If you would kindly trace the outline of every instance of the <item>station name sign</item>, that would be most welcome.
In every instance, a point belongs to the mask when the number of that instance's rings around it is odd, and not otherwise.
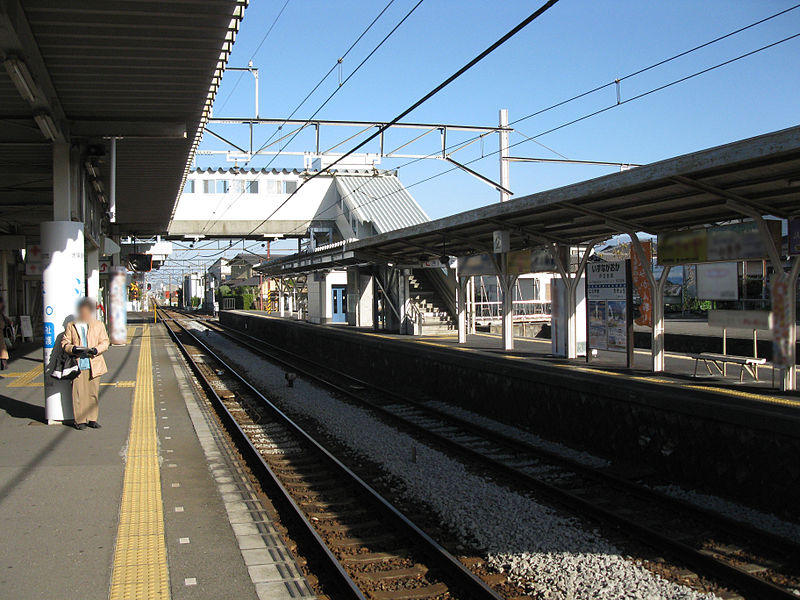
[[[658,246],[657,259],[660,266],[698,263],[734,261],[753,259],[763,259],[768,257],[768,251],[755,222],[741,223],[701,229],[667,232],[658,235]],[[777,248],[781,248],[781,222],[777,220],[765,220]]]

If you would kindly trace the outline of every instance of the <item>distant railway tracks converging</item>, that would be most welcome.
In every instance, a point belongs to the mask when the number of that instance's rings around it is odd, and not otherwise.
[[[375,412],[389,422],[478,468],[489,472],[511,487],[532,492],[537,496],[582,517],[600,521],[667,556],[677,564],[688,566],[699,575],[711,577],[722,587],[731,589],[749,598],[797,598],[796,590],[800,589],[800,541],[787,539],[659,492],[612,470],[587,464],[457,417],[428,402],[371,384],[213,321],[203,320],[203,324],[256,354],[331,390],[348,401]]]

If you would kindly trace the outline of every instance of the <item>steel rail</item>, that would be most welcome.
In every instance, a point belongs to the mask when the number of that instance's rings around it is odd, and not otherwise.
[[[320,553],[327,567],[332,570],[338,583],[347,597],[359,600],[367,600],[356,584],[346,572],[336,557],[317,532],[313,525],[257,449],[226,406],[214,387],[199,367],[175,331],[167,325],[167,330],[211,399],[214,407],[232,438],[260,483],[272,492],[269,499],[282,505],[289,510],[293,521],[299,524],[306,542],[313,545],[315,551]],[[195,340],[199,341],[178,320],[162,317],[162,321],[169,321],[174,323]],[[282,510],[281,515],[287,514]]]
[[[210,323],[210,328],[275,362],[282,364],[311,379],[416,431],[441,445],[502,472],[507,476],[576,509],[632,531],[649,545],[670,551],[674,557],[750,592],[760,598],[797,598],[791,592],[679,541],[549,483],[417,424],[361,396],[354,390],[337,384],[308,369],[304,369],[282,357],[288,355],[316,369],[322,369],[366,388],[370,388],[395,400],[434,414],[438,419],[457,423],[461,427],[496,442],[527,453],[546,457],[592,478],[622,487],[640,497],[645,496],[663,504],[670,504],[700,520],[713,520],[728,533],[751,539],[755,537],[767,540],[758,543],[763,546],[779,545],[793,555],[798,553],[798,545],[784,538],[738,522],[608,473],[604,473],[581,463],[486,429],[420,403],[370,383],[342,373],[242,332],[230,333],[230,328],[219,323]],[[277,356],[240,339],[239,335],[253,342],[279,351],[282,356]]]
[[[254,387],[248,380],[229,365],[182,323],[176,319],[172,319],[197,345],[267,407],[285,425],[323,456],[332,465],[341,472],[365,494],[378,504],[391,519],[410,537],[419,543],[424,552],[466,592],[473,598],[488,600],[504,600],[483,581],[443,547],[414,523],[399,510],[331,453],[312,436]],[[304,516],[301,509],[293,503],[307,525],[313,529],[313,525]],[[246,446],[258,452],[248,438]],[[237,424],[236,429],[246,436]],[[340,571],[349,578],[339,564]],[[221,402],[215,391],[213,395]],[[226,409],[229,418],[234,419]],[[177,338],[173,331],[173,340]],[[259,455],[260,463],[264,460]],[[316,536],[323,545],[322,539]]]

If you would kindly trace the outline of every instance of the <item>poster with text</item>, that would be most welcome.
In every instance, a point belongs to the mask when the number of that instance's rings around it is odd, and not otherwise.
[[[606,316],[608,332],[608,336],[607,349],[611,351],[625,352],[627,349],[627,319],[626,321],[627,310],[626,301],[607,301]]]
[[[589,318],[588,322],[589,332],[589,347],[601,350],[607,350],[608,329],[606,318],[606,301],[591,301],[588,303],[589,313]]]

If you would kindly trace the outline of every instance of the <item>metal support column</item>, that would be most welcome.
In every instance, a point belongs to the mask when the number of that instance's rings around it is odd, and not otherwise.
[[[652,316],[651,367],[654,372],[663,372],[665,368],[665,338],[664,315],[664,290],[671,267],[666,266],[657,280],[649,264],[637,232],[628,231],[631,242],[631,246],[642,265],[647,265],[645,273],[652,292]]]
[[[577,287],[585,270],[588,259],[594,246],[603,240],[600,238],[596,238],[589,241],[579,261],[576,273],[572,277],[569,271],[569,262],[565,263],[559,251],[559,247],[556,243],[549,248],[557,268],[564,282],[566,295],[567,332],[566,349],[568,359],[578,358],[577,337],[577,301],[576,297]]]
[[[503,349],[507,351],[514,349],[513,309],[513,290],[517,277],[503,273],[499,278],[501,285],[503,298],[502,301],[502,327]]]
[[[401,334],[414,335],[416,332],[415,321],[412,315],[410,295],[409,279],[410,273],[410,269],[398,269],[397,273],[399,321],[399,331]]]
[[[781,377],[780,382],[782,391],[793,391],[797,389],[796,379],[797,375],[797,355],[796,351],[797,339],[797,293],[798,275],[800,275],[800,256],[794,256],[792,261],[790,269],[782,275],[786,279],[787,292],[785,302],[787,307],[785,318],[789,326],[789,335],[787,341],[787,366],[781,369]],[[774,314],[772,320],[777,320],[779,316]]]
[[[508,160],[509,152],[508,109],[501,109],[499,112],[499,124],[501,129],[499,131],[499,149],[500,171],[500,184],[503,189],[500,190],[500,201],[503,202],[510,200],[510,194],[504,190],[509,190],[510,170],[510,164]]]
[[[457,277],[456,294],[457,315],[458,323],[458,343],[463,344],[467,342],[468,322],[468,313],[467,309],[468,299],[467,292],[469,285],[470,278],[466,277]]]

